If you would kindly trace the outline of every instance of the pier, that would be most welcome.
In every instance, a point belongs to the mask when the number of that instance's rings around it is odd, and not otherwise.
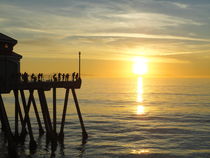
[[[39,135],[46,134],[46,138],[48,142],[51,142],[52,148],[55,148],[58,142],[64,142],[64,133],[65,121],[67,110],[68,103],[69,99],[69,95],[72,94],[75,105],[80,123],[81,127],[82,135],[82,140],[84,144],[88,136],[84,124],[78,101],[76,93],[76,89],[80,89],[82,82],[80,70],[80,58],[81,54],[79,51],[79,73],[72,73],[72,75],[66,74],[55,74],[48,78],[43,74],[31,74],[29,77],[29,74],[20,72],[20,61],[22,56],[14,52],[13,51],[13,47],[17,44],[17,40],[0,33],[0,119],[2,127],[2,130],[5,134],[5,139],[8,145],[8,154],[13,157],[17,156],[16,147],[18,143],[24,142],[28,133],[30,139],[29,146],[29,150],[36,150],[37,144],[34,138],[34,130],[31,124],[30,117],[30,109],[33,108],[35,113],[36,118],[39,129]],[[15,121],[14,126],[11,126],[9,120],[7,113],[3,95],[9,93],[13,93],[15,102],[14,108],[15,114]],[[65,89],[64,102],[63,108],[62,119],[57,121],[57,112],[56,108],[57,104],[57,92],[56,94],[58,88],[62,88]],[[49,111],[49,105],[46,97],[45,92],[52,90],[53,102],[53,114],[51,119]],[[60,122],[60,130],[57,132],[58,126],[58,121]],[[38,100],[34,98],[35,93],[38,94]],[[41,111],[39,113],[37,105],[41,105],[40,106]],[[28,99],[25,93],[29,93]],[[43,122],[41,121],[41,117],[43,118]],[[42,114],[40,117],[40,113]]]

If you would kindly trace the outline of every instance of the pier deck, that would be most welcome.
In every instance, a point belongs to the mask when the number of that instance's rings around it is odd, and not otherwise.
[[[81,86],[81,81],[82,83],[81,79],[79,79],[75,81],[45,81],[29,82],[21,82],[13,87],[12,89],[19,90],[35,90],[42,89],[46,91],[51,89],[52,88],[58,88],[73,89],[71,88],[75,89],[79,89]]]

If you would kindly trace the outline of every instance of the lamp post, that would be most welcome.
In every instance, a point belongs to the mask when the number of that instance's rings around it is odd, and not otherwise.
[[[81,52],[79,52],[79,79],[81,76]]]

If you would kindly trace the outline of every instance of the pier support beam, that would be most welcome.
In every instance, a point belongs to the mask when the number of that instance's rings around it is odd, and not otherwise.
[[[40,101],[40,103],[43,115],[44,120],[47,133],[47,139],[51,140],[51,144],[52,142],[53,144],[57,142],[56,139],[55,135],[54,135],[51,121],[49,112],[46,99],[45,95],[44,90],[40,89],[39,88],[38,93]]]
[[[66,114],[68,101],[69,95],[69,90],[67,87],[65,95],[64,106],[63,111],[61,124],[59,136],[60,140],[63,141],[64,137],[64,127]]]
[[[21,124],[22,126],[24,121],[22,111],[20,105],[19,98],[19,94],[18,90],[14,90],[15,100],[16,98],[17,103],[18,107],[17,105],[18,111],[19,116],[20,118]]]
[[[36,141],[34,139],[33,133],[30,121],[29,115],[30,107],[32,100],[33,94],[33,90],[31,90],[29,91],[30,95],[29,93],[28,107],[26,104],[25,95],[23,90],[21,90],[21,94],[23,105],[24,110],[25,114],[24,124],[23,125],[22,131],[24,134],[26,122],[27,124],[30,138],[30,142],[29,145],[31,150],[35,150],[37,146]]]
[[[2,113],[0,109],[0,115],[1,127],[2,131],[6,132],[5,131],[4,122],[3,123]]]
[[[25,115],[23,123],[21,132],[20,136],[22,141],[24,141],[27,133],[26,128],[26,124],[28,120],[26,120],[30,117],[27,116],[30,110],[30,108],[31,100],[29,96],[28,105],[27,107],[24,91],[22,90],[20,90],[21,97],[24,111],[25,113]]]
[[[19,129],[18,131],[19,127],[18,119],[19,107],[19,101],[18,94],[18,90],[14,90],[13,93],[14,91],[15,101],[15,136],[16,140],[18,140],[19,134]]]
[[[78,118],[79,116],[80,123],[82,130],[83,141],[85,144],[85,142],[88,137],[88,135],[86,131],[82,117],[81,111],[80,110],[79,105],[76,94],[75,89],[71,89],[75,104],[77,110]]]
[[[18,139],[20,138],[19,133],[18,131],[19,129],[18,125],[19,127],[18,115],[19,115],[22,127],[24,126],[24,122],[22,113],[19,100],[19,94],[18,90],[13,90],[15,98],[15,135],[16,139],[20,140]],[[26,134],[26,129],[25,132]]]
[[[43,135],[44,134],[44,130],[42,126],[41,120],[39,114],[36,104],[34,96],[32,96],[32,102],[34,109],[34,110],[36,117],[39,128],[39,135]]]
[[[1,94],[0,95],[0,113],[3,124],[6,137],[8,141],[8,152],[10,156],[15,158],[18,157],[16,149],[16,145],[13,134],[12,133],[9,122],[6,111],[3,100]]]
[[[57,88],[53,87],[53,130],[56,136],[57,134],[57,126],[56,128],[57,120],[56,116],[57,114],[56,101],[56,89]]]

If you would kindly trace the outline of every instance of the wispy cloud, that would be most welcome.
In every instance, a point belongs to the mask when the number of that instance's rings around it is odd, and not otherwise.
[[[175,2],[173,4],[178,7],[184,9],[188,8],[189,6],[187,4]]]

